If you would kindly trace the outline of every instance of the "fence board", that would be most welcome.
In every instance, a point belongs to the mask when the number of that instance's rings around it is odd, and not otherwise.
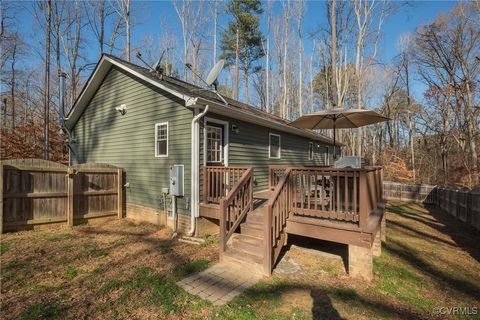
[[[434,205],[443,211],[472,226],[480,231],[480,190],[469,190],[468,188],[458,189],[449,187],[445,188],[431,185],[413,185],[390,182],[387,181],[383,183],[384,188],[383,192],[385,200],[414,201],[430,205]]]
[[[97,217],[110,216],[122,210],[122,198],[123,190],[119,185],[118,175],[123,175],[123,169],[111,165],[90,163],[71,167],[49,161],[37,159],[16,159],[12,160],[0,161],[0,218],[0,231],[7,231],[23,229],[30,229],[40,224],[65,222],[71,226],[77,221]]]

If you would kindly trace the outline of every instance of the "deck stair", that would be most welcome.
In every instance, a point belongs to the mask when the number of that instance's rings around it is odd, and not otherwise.
[[[235,233],[232,237],[231,241],[227,244],[227,248],[223,255],[223,259],[244,265],[249,269],[261,273],[263,265],[264,249],[264,210],[263,205],[248,213],[247,214],[245,221],[240,224],[240,233]]]

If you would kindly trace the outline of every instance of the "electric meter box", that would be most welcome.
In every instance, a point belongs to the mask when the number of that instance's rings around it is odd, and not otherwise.
[[[175,164],[170,166],[170,184],[169,188],[170,190],[170,194],[174,196],[183,196],[184,194],[184,165],[179,164]]]

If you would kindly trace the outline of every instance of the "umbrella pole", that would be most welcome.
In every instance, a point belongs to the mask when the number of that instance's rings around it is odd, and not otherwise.
[[[336,158],[336,134],[335,121],[334,119],[333,128],[333,144],[334,142],[333,151],[333,159],[335,162]]]

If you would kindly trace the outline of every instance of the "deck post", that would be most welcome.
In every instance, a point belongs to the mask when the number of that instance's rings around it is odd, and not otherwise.
[[[208,202],[207,196],[208,184],[207,171],[207,167],[205,166],[203,166],[203,201],[206,205]]]
[[[254,175],[253,174],[253,168],[252,170],[252,174],[250,178],[249,190],[250,194],[250,211],[253,211],[254,207],[254,203],[253,180]]]
[[[362,231],[365,230],[366,224],[367,223],[368,209],[367,201],[368,201],[367,178],[367,172],[363,170],[360,172],[359,179],[360,179],[359,184],[359,192],[360,198],[359,196],[360,208],[359,227]]]
[[[271,205],[265,206],[264,227],[264,258],[263,267],[265,275],[271,275],[272,269],[272,221],[273,209]]]
[[[381,235],[381,229],[379,229],[376,233],[372,246],[372,255],[376,257],[382,256],[381,255],[382,248]]]
[[[368,281],[372,280],[373,276],[372,248],[368,247],[362,247],[354,245],[348,245],[348,270],[349,276],[356,278],[362,278]]]
[[[220,208],[220,218],[219,222],[220,230],[220,243],[219,247],[220,255],[220,261],[224,260],[223,259],[223,253],[224,253],[226,249],[226,245],[225,241],[226,237],[226,204],[224,199],[222,198],[220,201],[219,210]]]
[[[386,226],[387,228],[386,221],[386,213],[384,212],[382,217],[380,229],[381,237],[381,241],[386,243],[387,239],[386,238]]]

